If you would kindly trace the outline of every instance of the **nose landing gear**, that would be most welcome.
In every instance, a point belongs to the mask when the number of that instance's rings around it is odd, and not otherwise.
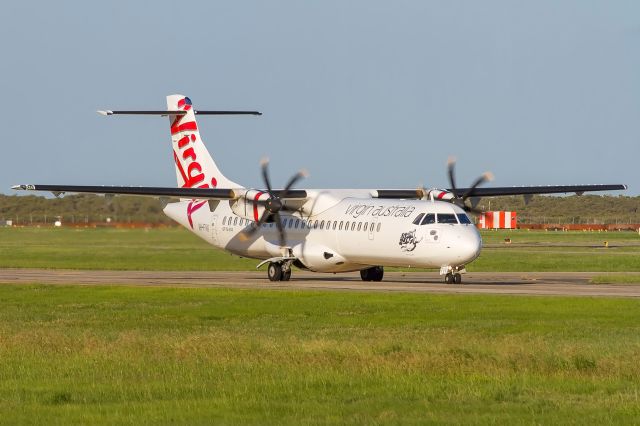
[[[448,284],[461,284],[462,281],[462,277],[460,273],[447,273],[445,276],[445,283]]]
[[[444,280],[446,284],[462,284],[462,273],[466,272],[464,266],[454,267],[446,266],[441,268],[440,275],[444,275]]]

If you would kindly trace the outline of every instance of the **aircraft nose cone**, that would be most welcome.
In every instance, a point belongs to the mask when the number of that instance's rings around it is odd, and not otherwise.
[[[480,254],[482,246],[482,240],[477,230],[473,229],[472,232],[465,233],[464,237],[460,243],[460,249],[459,254],[461,259],[463,263],[467,263],[471,262],[477,258]]]

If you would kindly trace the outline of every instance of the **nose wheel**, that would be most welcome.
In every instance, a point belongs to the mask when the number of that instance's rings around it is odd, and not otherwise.
[[[459,273],[448,273],[445,275],[445,279],[444,279],[446,284],[461,284],[462,282],[462,275]]]

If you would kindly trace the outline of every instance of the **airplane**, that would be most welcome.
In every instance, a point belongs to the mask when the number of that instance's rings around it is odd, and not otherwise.
[[[536,194],[581,193],[592,191],[626,190],[628,186],[622,184],[501,187],[479,187],[492,178],[489,173],[482,174],[469,188],[458,188],[455,183],[454,161],[448,162],[449,189],[293,189],[294,185],[307,175],[305,171],[297,172],[281,190],[272,188],[268,171],[268,160],[261,161],[264,189],[245,188],[226,177],[220,170],[202,141],[195,115],[262,115],[257,111],[197,111],[188,97],[176,94],[167,97],[167,110],[121,111],[97,111],[103,115],[152,115],[169,117],[177,183],[177,187],[144,187],[29,184],[12,186],[16,190],[52,192],[56,196],[66,193],[122,194],[158,197],[165,203],[164,213],[179,224],[214,246],[239,256],[261,260],[257,268],[267,265],[267,276],[270,281],[290,281],[293,266],[315,272],[336,273],[360,271],[361,280],[378,282],[384,278],[384,267],[438,268],[446,284],[460,284],[467,265],[481,255],[482,237],[467,213],[478,213],[474,203],[480,197],[524,195],[526,199]],[[178,202],[168,202],[170,198],[179,198]]]

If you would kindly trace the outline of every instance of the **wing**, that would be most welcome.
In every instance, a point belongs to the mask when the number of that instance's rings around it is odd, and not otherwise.
[[[240,198],[245,194],[247,190],[243,188],[229,189],[158,187],[103,186],[56,185],[50,185],[31,184],[27,185],[16,185],[11,188],[16,190],[41,191],[51,192],[55,195],[59,195],[65,193],[86,193],[112,195],[131,195],[161,197],[190,198],[195,199],[224,200],[235,200]],[[303,190],[288,190],[284,199],[303,199],[307,198],[307,193]],[[284,190],[273,190],[272,193],[278,197]]]
[[[50,185],[31,184],[12,186],[14,190],[44,191],[59,195],[65,193],[84,193],[122,195],[132,195],[220,200],[234,200],[240,198],[247,190],[243,188],[227,189],[160,187],[101,186],[59,185]],[[621,184],[601,184],[599,185],[572,185],[538,186],[497,187],[489,188],[474,188],[472,197],[479,197],[570,193],[582,194],[586,192],[626,190],[628,186]],[[378,189],[373,192],[374,198],[403,199],[419,199],[425,197],[425,190],[421,189]],[[306,199],[308,195],[306,190],[288,190],[284,199]],[[461,196],[467,192],[468,188],[446,189],[457,196]],[[279,198],[285,190],[277,189],[271,192]]]
[[[628,186],[621,184],[598,184],[594,185],[565,185],[543,186],[528,186],[475,188],[472,192],[472,197],[488,197],[499,196],[522,195],[539,195],[548,194],[575,193],[580,195],[586,192],[626,190]],[[425,190],[421,189],[398,189],[396,190],[377,190],[377,198],[412,199],[419,198],[423,198],[425,194]],[[455,189],[445,189],[444,191],[450,192],[460,197],[469,191],[469,188],[457,188]]]

